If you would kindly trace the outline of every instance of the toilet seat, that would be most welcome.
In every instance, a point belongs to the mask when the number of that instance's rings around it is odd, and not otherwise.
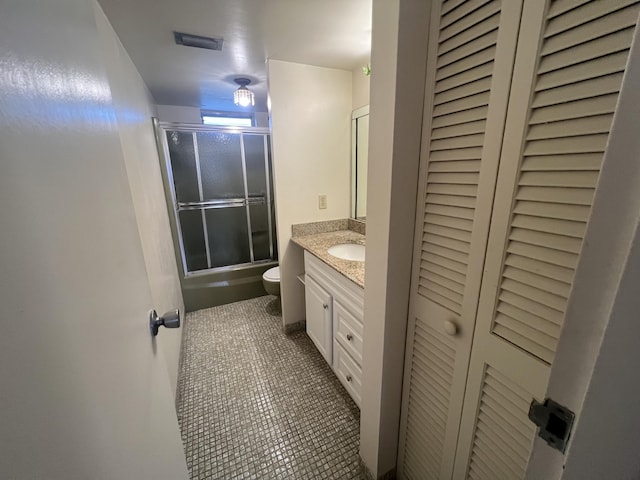
[[[264,272],[263,277],[266,280],[272,282],[279,282],[280,280],[280,269],[278,265],[277,267],[273,267]]]

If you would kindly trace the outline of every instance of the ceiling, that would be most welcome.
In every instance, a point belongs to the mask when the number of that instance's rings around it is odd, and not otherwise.
[[[267,60],[274,59],[338,69],[351,70],[369,63],[371,30],[371,0],[98,0],[123,44],[150,90],[157,104],[191,106],[214,110],[241,111],[232,101],[233,92],[237,86],[232,79],[245,76],[253,81],[249,87],[256,95],[255,111],[267,111]],[[203,36],[224,38],[222,52],[176,45],[174,41],[173,30]]]

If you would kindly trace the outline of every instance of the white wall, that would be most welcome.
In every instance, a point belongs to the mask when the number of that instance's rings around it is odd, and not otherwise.
[[[160,121],[168,122],[189,123],[193,123],[198,124],[202,123],[201,114],[201,109],[197,107],[166,105],[157,105],[157,114]],[[269,128],[269,117],[268,112],[254,112],[257,127]]]
[[[376,479],[394,469],[396,465],[406,331],[421,138],[422,117],[430,2],[407,0],[374,0],[372,15],[372,61],[367,213],[367,259],[365,279],[365,296],[360,455]]]
[[[352,94],[352,76],[350,71],[345,71],[271,60],[269,64],[269,89],[272,108],[271,113],[275,193],[283,311],[283,322],[288,325],[305,319],[303,286],[295,277],[303,271],[302,255],[298,246],[289,243],[292,224],[343,218],[348,218],[350,199],[350,153]],[[318,194],[327,194],[327,209],[318,209]]]
[[[201,124],[202,122],[200,108],[196,107],[184,106],[162,105],[157,105],[158,120],[166,122],[189,123]]]
[[[101,9],[98,13],[98,25],[116,116],[121,144],[134,204],[137,222],[150,284],[153,304],[159,315],[169,310],[180,309],[182,316],[185,313],[165,199],[158,155],[151,119],[156,114],[152,98],[142,79]],[[178,373],[182,332],[183,328],[163,331],[157,340],[159,347],[163,349],[171,384],[175,394]]]
[[[255,112],[256,127],[267,128],[269,128],[269,113],[267,112]]]
[[[638,377],[638,366],[640,362],[640,349],[637,342],[640,337],[640,323],[637,318],[640,307],[640,297],[637,292],[640,281],[640,231],[636,222],[636,230],[624,271],[586,396],[579,415],[564,468],[563,478],[567,480],[596,480],[606,478],[636,480],[640,475],[640,456],[637,451],[640,440],[640,413],[637,405],[640,394],[640,381]],[[634,157],[637,162],[639,152],[636,148]]]
[[[370,89],[370,81],[371,77],[364,74],[361,67],[357,67],[352,72],[352,110],[368,105],[369,105]]]
[[[1,3],[0,30],[0,202],[7,207],[0,210],[0,303],[3,312],[0,340],[0,477],[8,479],[46,479],[59,480],[149,478],[186,480],[188,475],[162,350],[151,341],[147,314],[152,304],[148,278],[100,35],[97,24],[103,23],[95,0],[20,0]]]

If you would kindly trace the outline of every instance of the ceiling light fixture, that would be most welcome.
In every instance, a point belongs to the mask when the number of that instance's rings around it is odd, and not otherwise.
[[[233,80],[240,86],[234,93],[234,104],[238,106],[246,107],[251,105],[252,106],[255,104],[254,93],[250,91],[247,87],[251,82],[251,80],[247,78],[237,78]]]

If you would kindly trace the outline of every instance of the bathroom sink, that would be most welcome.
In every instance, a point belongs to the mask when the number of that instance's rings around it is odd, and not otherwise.
[[[328,253],[333,256],[342,259],[347,260],[365,262],[365,246],[357,244],[348,243],[331,246],[328,250]]]

